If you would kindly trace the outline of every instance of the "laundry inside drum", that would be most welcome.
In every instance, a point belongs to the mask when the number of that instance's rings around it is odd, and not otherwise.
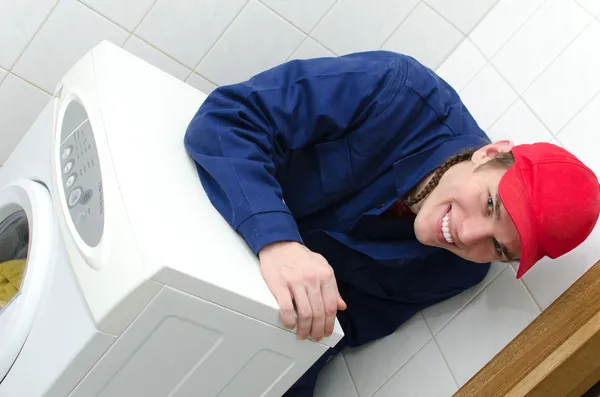
[[[29,246],[29,227],[26,215],[24,211],[19,211],[12,214],[0,222],[0,311],[9,305],[20,292],[26,269]]]

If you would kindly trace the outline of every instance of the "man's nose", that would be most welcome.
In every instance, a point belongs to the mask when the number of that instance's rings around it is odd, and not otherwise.
[[[471,246],[491,237],[491,222],[489,222],[485,219],[478,217],[472,217],[464,220],[463,221],[459,230],[457,231],[459,243],[466,246]]]

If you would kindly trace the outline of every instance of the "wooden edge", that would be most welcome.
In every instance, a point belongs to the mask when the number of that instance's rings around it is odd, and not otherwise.
[[[489,362],[454,395],[454,397],[504,397],[517,388],[519,384],[565,343],[594,318],[600,311],[600,260],[583,275]],[[553,376],[556,371],[567,371],[577,364],[577,360],[565,359],[561,365],[548,367],[545,377]],[[582,348],[581,355],[589,353],[587,349],[594,347],[594,338],[590,337],[587,341],[580,341]],[[566,396],[566,394],[539,394],[545,397],[558,396]],[[533,396],[538,394],[520,394],[519,396]],[[594,379],[590,373],[590,378],[586,384]],[[566,343],[564,350],[570,345]],[[570,343],[576,343],[573,339]]]
[[[589,379],[591,374],[595,374],[600,368],[600,361],[597,356],[600,351],[600,311],[595,316],[567,340],[524,378],[508,393],[505,397],[518,397],[525,396],[532,397],[563,396],[574,396],[579,397],[596,382]]]

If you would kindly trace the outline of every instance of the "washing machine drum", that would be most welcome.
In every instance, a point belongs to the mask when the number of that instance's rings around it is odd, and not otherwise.
[[[55,236],[54,221],[49,193],[44,186],[33,181],[23,180],[14,183],[0,190],[0,382],[6,377],[25,343],[40,305],[45,287],[48,281],[52,258],[52,245]]]

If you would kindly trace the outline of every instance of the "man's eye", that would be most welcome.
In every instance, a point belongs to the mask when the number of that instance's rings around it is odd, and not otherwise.
[[[487,204],[490,211],[493,211],[494,205],[493,200],[491,196],[490,197],[489,195]]]
[[[494,247],[499,256],[502,256],[503,254],[501,246],[499,242],[494,238],[493,237],[493,241]]]

